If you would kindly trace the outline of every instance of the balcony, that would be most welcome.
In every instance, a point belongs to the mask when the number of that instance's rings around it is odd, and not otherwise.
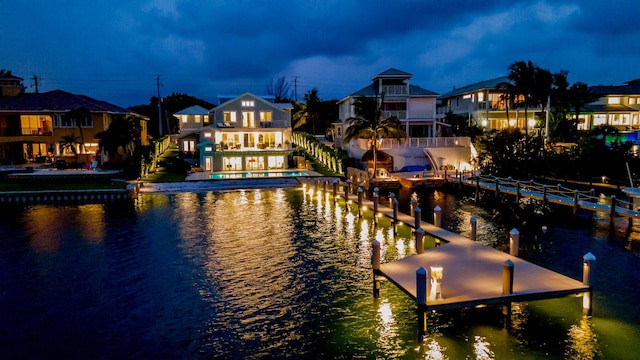
[[[406,85],[383,85],[382,88],[382,92],[384,92],[385,96],[407,95],[408,94],[408,90]]]
[[[389,117],[394,116],[399,119],[406,119],[406,110],[384,110],[383,113],[384,117]]]
[[[50,128],[34,128],[24,127],[22,128],[8,127],[0,127],[0,136],[51,136],[54,134]]]

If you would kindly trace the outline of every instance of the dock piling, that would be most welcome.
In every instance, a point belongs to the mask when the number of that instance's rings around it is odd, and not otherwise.
[[[472,216],[470,219],[470,224],[471,228],[470,233],[470,239],[474,241],[477,241],[477,220],[475,216]]]
[[[511,230],[509,234],[510,238],[510,255],[518,257],[519,247],[519,231],[515,228]]]
[[[422,228],[418,228],[415,233],[416,235],[416,240],[415,244],[416,248],[416,254],[420,254],[424,253],[424,236],[425,232]]]
[[[336,179],[334,179],[333,184],[333,200],[334,204],[335,204],[337,196],[338,180]]]
[[[437,227],[441,227],[442,209],[438,206],[437,205],[434,209],[434,225]]]
[[[610,215],[610,230],[614,229],[615,225],[616,197],[617,196],[613,195],[611,196]]]
[[[398,211],[398,200],[394,198],[392,202],[393,216],[393,220],[394,236],[397,230]]]
[[[421,209],[418,207],[416,207],[414,211],[414,226],[416,230],[420,228],[421,228]]]
[[[510,260],[506,260],[503,265],[503,277],[502,275],[503,282],[502,291],[502,295],[509,295],[513,293],[514,266],[514,263]],[[508,316],[511,312],[511,302],[503,304],[503,315]]]
[[[420,267],[416,272],[416,301],[418,317],[418,337],[421,341],[427,333],[427,307],[426,303],[427,297],[427,272],[424,267]]]
[[[361,183],[360,185],[357,192],[358,192],[358,216],[359,218],[362,217],[362,212],[363,193],[364,191]]]
[[[379,293],[380,283],[378,277],[378,273],[380,270],[381,257],[380,248],[380,242],[376,239],[372,244],[372,258],[373,280],[373,292],[374,298],[379,297]]]
[[[592,316],[592,292],[593,292],[591,283],[592,279],[593,266],[596,259],[594,255],[589,252],[583,256],[583,284],[589,287],[589,291],[583,295],[583,315],[588,317]]]

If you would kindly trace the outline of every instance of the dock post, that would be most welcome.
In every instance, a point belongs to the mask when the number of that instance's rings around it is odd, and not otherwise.
[[[415,209],[417,206],[417,200],[415,199],[411,199],[410,204],[410,216],[413,217],[415,216]]]
[[[427,332],[427,319],[426,315],[427,307],[426,303],[427,297],[427,272],[424,267],[420,267],[416,272],[416,301],[418,316],[418,336],[421,341],[426,334]]]
[[[464,171],[461,171],[459,177],[459,191],[461,191],[463,187],[463,183]]]
[[[350,189],[351,181],[350,179],[347,179],[345,183],[344,191],[345,195],[345,202],[347,202],[348,201]]]
[[[334,179],[333,182],[332,187],[333,185],[333,201],[335,205],[337,195],[338,181],[338,179]]]
[[[475,198],[475,202],[478,203],[479,199],[479,193],[480,187],[479,183],[480,179],[479,175],[476,175],[476,187]]]
[[[395,194],[392,192],[390,192],[388,198],[389,196],[389,207],[392,208],[393,208],[393,201],[395,198]]]
[[[517,180],[516,185],[517,185],[516,198],[516,205],[519,205],[521,196],[521,184],[519,180]]]
[[[380,283],[378,278],[378,274],[380,270],[381,257],[380,248],[380,243],[378,240],[374,240],[372,244],[373,249],[372,256],[373,280],[373,292],[374,298],[378,298],[379,296]]]
[[[377,224],[378,203],[379,197],[378,193],[374,190],[373,197],[373,220],[374,224]]]
[[[434,209],[434,225],[437,227],[441,227],[442,219],[442,211],[440,207],[438,206],[437,205]]]
[[[610,215],[610,230],[613,230],[615,226],[615,213],[616,203],[616,199],[615,195],[613,195],[611,196]]]
[[[416,249],[416,253],[421,255],[424,251],[424,231],[421,227],[416,230],[416,244],[415,242]]]
[[[518,256],[519,248],[519,231],[515,228],[510,231],[509,236],[510,234],[510,255],[513,256]]]
[[[499,178],[497,177],[495,177],[495,198],[498,199],[499,199]]]
[[[578,210],[579,206],[578,204],[579,200],[579,192],[576,188],[576,190],[574,190],[574,197],[573,214],[574,216],[577,215]]]
[[[547,202],[547,184],[543,185],[543,196],[542,203],[543,201],[543,206],[546,206]]]
[[[475,216],[472,216],[470,219],[471,230],[470,231],[470,239],[474,241],[477,241],[477,220]]]
[[[416,230],[420,228],[421,228],[421,211],[420,207],[416,207],[414,211],[414,222],[415,228]]]
[[[358,193],[358,216],[359,218],[362,217],[362,207],[363,195],[364,189],[360,186],[357,191]]]
[[[393,217],[393,223],[394,235],[395,235],[397,230],[398,210],[398,200],[394,198],[392,201]]]
[[[594,255],[589,252],[583,256],[583,284],[589,287],[589,291],[583,295],[583,315],[588,317],[592,316],[592,283],[591,285],[592,279],[593,266],[596,259]]]
[[[513,293],[514,266],[514,263],[510,260],[506,260],[503,265],[503,272],[502,281],[503,279],[502,288],[502,295],[509,295]],[[507,302],[503,307],[503,315],[508,316],[511,312],[511,302]]]

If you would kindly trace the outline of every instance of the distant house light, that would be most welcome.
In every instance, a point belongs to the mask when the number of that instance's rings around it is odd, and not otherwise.
[[[206,152],[209,152],[213,151],[213,147],[211,146],[206,146],[205,149]]]
[[[182,121],[183,123],[187,123],[188,119],[187,115],[181,115]]]
[[[212,134],[209,132],[205,132],[204,135],[205,138],[211,138]]]
[[[245,107],[254,107],[255,105],[254,101],[252,100],[243,100],[242,102],[242,106]]]

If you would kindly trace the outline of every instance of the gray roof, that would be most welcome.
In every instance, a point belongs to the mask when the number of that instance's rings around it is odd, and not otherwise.
[[[590,86],[589,88],[593,93],[601,96],[608,95],[640,95],[640,84],[636,81],[630,81],[623,85],[602,85]]]
[[[497,89],[501,83],[512,83],[506,75],[501,77],[495,78],[478,82],[473,84],[462,86],[464,87],[454,89],[454,90],[446,93],[439,96],[439,98],[447,98],[476,91],[484,89]]]
[[[180,111],[175,113],[174,115],[207,115],[210,111],[198,105],[195,105],[188,108],[181,110]]]
[[[412,77],[413,75],[409,73],[393,68],[389,68],[389,69],[375,76],[374,79],[378,77],[400,77],[404,78],[408,77]]]
[[[438,94],[434,92],[420,87],[415,85],[410,85],[409,96],[437,96]],[[376,85],[372,84],[368,86],[357,91],[349,96],[355,97],[368,96],[376,96]]]
[[[129,114],[131,111],[109,103],[82,95],[73,94],[60,90],[54,90],[49,92],[39,93],[25,93],[15,96],[6,96],[0,97],[0,111],[9,112],[64,112],[80,108],[84,108],[91,112],[101,112],[121,114]]]

